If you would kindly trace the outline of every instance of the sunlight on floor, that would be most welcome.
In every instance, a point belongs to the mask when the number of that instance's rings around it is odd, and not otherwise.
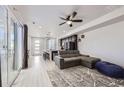
[[[46,66],[45,62],[42,58],[41,56],[30,56],[29,61],[29,65],[31,66],[27,69],[22,70],[19,76],[13,85],[13,87],[48,87],[52,86],[50,81],[46,70]]]
[[[41,65],[41,61],[40,56],[35,56],[34,59],[34,67],[36,67],[36,68],[40,66]]]

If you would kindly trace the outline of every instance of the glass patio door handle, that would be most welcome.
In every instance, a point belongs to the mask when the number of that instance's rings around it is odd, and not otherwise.
[[[7,49],[7,46],[5,45],[3,45],[3,49]]]
[[[0,49],[1,55],[3,55],[3,56],[7,54],[7,49],[5,45],[4,46],[3,44],[2,49]]]
[[[5,45],[3,45],[3,50],[5,47]]]

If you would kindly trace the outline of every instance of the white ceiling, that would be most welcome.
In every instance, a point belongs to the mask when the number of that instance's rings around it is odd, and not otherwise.
[[[20,12],[21,15],[24,19],[26,23],[30,24],[30,28],[34,29],[35,27],[35,30],[40,28],[38,27],[41,26],[42,26],[42,31],[46,31],[50,32],[55,31],[62,31],[71,30],[77,27],[93,20],[110,12],[111,12],[116,9],[121,7],[122,6],[112,5],[79,5],[81,6],[73,5],[47,5],[49,6],[43,5],[39,6],[33,5],[22,5],[18,6],[12,6],[16,8],[16,11]],[[73,12],[73,11],[77,11],[78,14],[77,14],[76,18],[83,19],[83,22],[81,23],[73,23],[73,27],[70,28],[67,24],[65,24],[61,26],[59,26],[59,23],[64,22],[58,17],[63,16],[63,17]],[[33,20],[36,24],[34,25],[32,24]]]

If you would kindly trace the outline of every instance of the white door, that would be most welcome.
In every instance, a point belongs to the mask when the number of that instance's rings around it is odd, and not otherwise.
[[[31,40],[31,54],[34,56],[41,56],[43,52],[44,46],[44,42],[43,38],[36,37],[32,37]]]

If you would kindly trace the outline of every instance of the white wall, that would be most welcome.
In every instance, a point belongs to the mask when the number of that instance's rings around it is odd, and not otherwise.
[[[104,27],[88,32],[84,33],[85,37],[85,38],[80,41],[82,42],[79,42],[78,47],[79,45],[79,49],[82,54],[89,54],[91,56],[97,57],[102,59],[103,60],[111,62],[119,65],[124,67],[124,21],[122,22],[121,22],[114,24]],[[79,38],[82,33],[81,33],[77,35],[79,35]]]

